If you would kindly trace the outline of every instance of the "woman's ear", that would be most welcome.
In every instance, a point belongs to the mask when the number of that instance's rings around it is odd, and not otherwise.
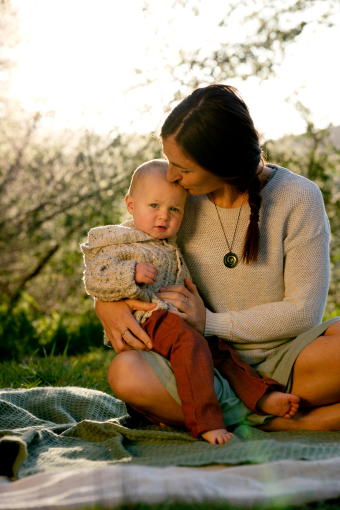
[[[133,213],[133,199],[131,195],[127,194],[125,197],[125,201],[128,212],[132,215]]]

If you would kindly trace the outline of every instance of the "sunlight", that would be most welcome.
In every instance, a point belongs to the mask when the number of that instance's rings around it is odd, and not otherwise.
[[[149,132],[157,129],[175,93],[180,87],[182,69],[178,68],[181,49],[208,55],[212,45],[223,37],[233,41],[245,30],[235,19],[226,30],[215,30],[225,8],[220,1],[202,2],[203,16],[193,16],[189,1],[178,17],[170,0],[150,2],[150,14],[145,16],[141,0],[123,2],[103,0],[34,0],[14,0],[22,23],[23,42],[14,50],[18,65],[13,77],[13,90],[28,110],[38,107],[56,112],[56,120],[62,125],[67,122],[76,127],[85,123],[101,131],[116,127],[125,132]],[[340,107],[338,101],[338,69],[334,64],[332,48],[340,47],[340,31],[336,27],[326,29],[314,36],[308,33],[289,48],[283,65],[277,69],[277,75],[261,83],[256,77],[246,80],[232,79],[227,82],[238,87],[249,106],[256,124],[266,138],[277,138],[286,133],[303,132],[304,124],[292,105],[286,103],[286,99],[297,91],[297,97],[312,110],[317,125],[322,128],[330,122],[336,125],[340,123]],[[175,68],[173,76],[170,68]],[[327,93],[319,94],[326,89]]]

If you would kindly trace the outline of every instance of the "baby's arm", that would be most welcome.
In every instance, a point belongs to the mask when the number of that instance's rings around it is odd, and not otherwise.
[[[154,264],[145,262],[137,263],[137,264],[135,268],[135,282],[138,284],[144,283],[149,284],[153,284],[157,281],[158,271],[157,267]]]
[[[126,298],[139,299],[145,301],[149,300],[148,292],[146,286],[141,286],[136,283],[135,278],[136,267],[138,264],[137,260],[129,260],[127,252],[121,247],[108,246],[101,249],[98,254],[93,254],[90,259],[86,261],[86,268],[84,272],[84,282],[87,293],[103,301],[119,301]]]

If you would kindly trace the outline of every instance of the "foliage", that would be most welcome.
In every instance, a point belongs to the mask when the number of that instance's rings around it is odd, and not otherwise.
[[[12,360],[19,361],[33,353],[40,356],[49,353],[62,354],[66,348],[69,354],[82,353],[95,346],[100,347],[103,343],[103,330],[94,310],[92,299],[83,299],[81,312],[77,314],[53,311],[48,313],[41,309],[33,298],[26,291],[22,296],[21,302],[9,310],[8,304],[1,304],[0,309],[0,360]]]
[[[339,10],[339,0],[258,0],[231,0],[224,2],[213,2],[209,0],[175,0],[163,8],[167,22],[167,27],[162,24],[158,28],[154,16],[155,9],[154,0],[144,0],[145,31],[151,31],[150,46],[145,51],[153,55],[157,50],[155,62],[164,61],[162,79],[159,75],[159,64],[153,68],[152,61],[147,60],[147,67],[137,69],[136,83],[134,88],[139,89],[143,86],[152,87],[157,83],[168,81],[175,92],[175,101],[179,100],[201,84],[224,82],[234,78],[246,79],[256,77],[262,80],[274,75],[277,69],[282,63],[289,46],[300,41],[302,36],[312,39],[315,34],[335,24]],[[185,30],[184,19],[190,28],[191,37],[186,39],[179,47],[177,56],[173,51],[173,41],[183,41],[182,35]],[[211,18],[215,28],[210,36],[202,29]],[[167,70],[169,78],[164,78]]]
[[[39,275],[54,257],[57,267],[45,275],[44,292],[34,298],[49,307],[57,295],[63,300],[79,288],[81,260],[78,246],[92,226],[119,222],[123,209],[123,198],[132,171],[142,162],[155,156],[159,147],[143,137],[128,139],[116,134],[102,135],[91,133],[84,129],[77,132],[67,132],[52,134],[42,128],[40,114],[30,116],[19,110],[14,117],[9,111],[7,116],[0,118],[0,204],[0,249],[2,254],[0,266],[0,292],[8,297],[13,304],[27,284]]]
[[[14,65],[10,50],[18,44],[20,38],[19,35],[19,22],[16,8],[12,4],[11,0],[0,0],[0,13],[1,17],[0,30],[0,72],[9,71]]]

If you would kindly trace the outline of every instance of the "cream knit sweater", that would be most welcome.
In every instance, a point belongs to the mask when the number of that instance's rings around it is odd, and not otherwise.
[[[155,309],[176,310],[173,306],[162,301],[155,294],[164,285],[184,284],[184,280],[189,274],[187,267],[175,241],[175,237],[163,240],[156,239],[143,232],[134,229],[133,221],[130,220],[120,225],[111,225],[94,228],[90,230],[87,242],[81,245],[81,249],[84,255],[85,266],[84,277],[85,288],[88,294],[103,301],[118,301],[125,298],[130,298],[157,303],[157,307],[151,311],[135,311],[134,315],[139,323],[143,323]],[[155,284],[136,284],[135,279],[135,266],[140,262],[149,262],[157,266],[159,273]],[[108,340],[105,335],[105,343],[108,344]]]
[[[330,229],[321,192],[314,183],[283,168],[270,165],[277,171],[260,193],[263,199],[260,214],[260,247],[258,263],[247,264],[240,262],[234,269],[224,267],[223,258],[228,250],[214,204],[205,196],[188,196],[185,214],[177,240],[193,279],[207,307],[205,336],[215,334],[229,341],[247,362],[254,365],[263,361],[281,345],[321,322],[329,286],[329,249]],[[242,209],[232,250],[241,258],[246,230],[249,222],[250,209],[247,203]],[[225,233],[230,244],[232,240],[240,208],[228,209],[218,208]]]

